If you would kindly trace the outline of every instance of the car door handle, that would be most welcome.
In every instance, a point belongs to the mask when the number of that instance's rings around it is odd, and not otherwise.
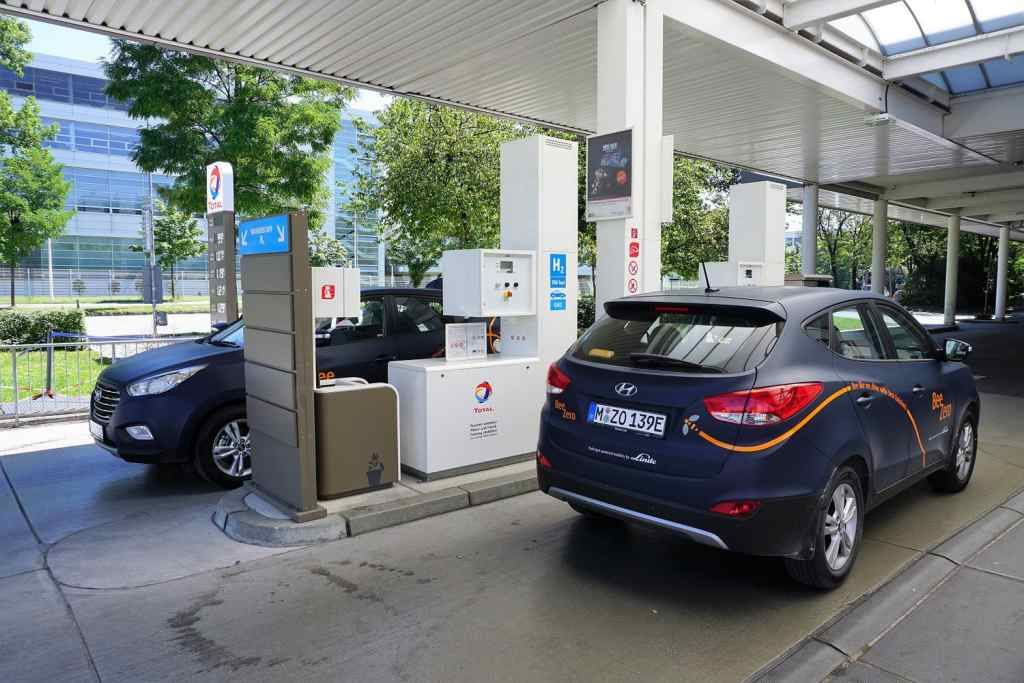
[[[926,389],[921,385],[916,385],[912,388],[912,392],[916,395],[922,395],[926,393]]]
[[[856,403],[860,406],[867,407],[875,400],[876,396],[869,394],[864,394],[856,399]]]

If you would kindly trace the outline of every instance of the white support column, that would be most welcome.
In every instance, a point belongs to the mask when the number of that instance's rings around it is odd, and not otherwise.
[[[1006,315],[1007,297],[1007,276],[1008,260],[1009,238],[1009,226],[1004,224],[1000,227],[999,234],[996,287],[995,320],[1004,320]]]
[[[874,205],[872,243],[871,292],[879,294],[884,294],[887,277],[886,269],[888,238],[888,219],[887,215],[888,203],[886,199],[876,198]]]
[[[597,132],[604,133],[633,128],[632,166],[633,216],[627,219],[597,221],[596,311],[600,317],[605,301],[636,292],[653,291],[661,288],[661,256],[660,189],[662,130],[663,55],[662,51],[663,19],[662,0],[648,0],[645,4],[627,0],[609,0],[598,6]],[[628,269],[629,243],[640,243],[639,273],[631,273]]]
[[[948,224],[944,308],[944,325],[955,325],[955,318],[957,299],[959,254],[960,250],[960,239],[961,217],[958,211],[949,215]]]
[[[817,185],[806,185],[803,189],[803,209],[802,230],[801,257],[801,267],[803,275],[813,275],[816,271],[817,241],[817,219],[819,200],[819,189]]]

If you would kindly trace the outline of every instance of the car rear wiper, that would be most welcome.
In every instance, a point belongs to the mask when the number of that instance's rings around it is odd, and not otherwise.
[[[683,368],[698,371],[712,373],[722,373],[721,369],[716,367],[703,365],[696,363],[659,354],[639,352],[634,352],[629,355],[630,360],[635,364],[640,365],[661,365],[667,367]]]

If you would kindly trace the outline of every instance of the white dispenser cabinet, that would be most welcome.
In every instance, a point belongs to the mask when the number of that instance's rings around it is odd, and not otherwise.
[[[446,316],[489,317],[529,316],[535,314],[535,288],[536,274],[535,257],[532,251],[476,249],[445,251],[442,256],[442,271],[444,275],[443,306]]]
[[[577,306],[577,145],[565,140],[536,136],[501,145],[501,249],[492,250],[462,250],[445,252],[442,261],[444,282],[443,299],[445,315],[480,318],[501,317],[501,353],[479,360],[429,359],[389,363],[389,382],[399,391],[401,420],[401,459],[403,468],[422,477],[446,476],[532,457],[537,443],[547,368],[576,340]]]

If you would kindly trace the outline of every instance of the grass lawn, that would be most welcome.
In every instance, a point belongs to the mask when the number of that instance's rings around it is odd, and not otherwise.
[[[39,304],[61,306],[74,305],[78,302],[85,304],[105,304],[116,305],[134,304],[143,305],[141,296],[114,295],[100,296],[58,296],[51,300],[48,295],[41,296],[19,296],[15,299],[17,304]],[[191,302],[208,301],[208,297],[196,295],[183,295],[175,297],[174,302]],[[9,297],[0,296],[0,301],[9,302]]]
[[[93,388],[99,373],[110,363],[96,351],[84,348],[80,350],[55,350],[53,365],[53,390],[58,398],[72,396],[87,396]],[[38,394],[46,388],[46,374],[47,360],[45,351],[33,351],[17,355],[18,387],[17,395],[19,399],[30,398]],[[0,352],[0,402],[12,402],[15,395],[12,370],[12,352]]]

